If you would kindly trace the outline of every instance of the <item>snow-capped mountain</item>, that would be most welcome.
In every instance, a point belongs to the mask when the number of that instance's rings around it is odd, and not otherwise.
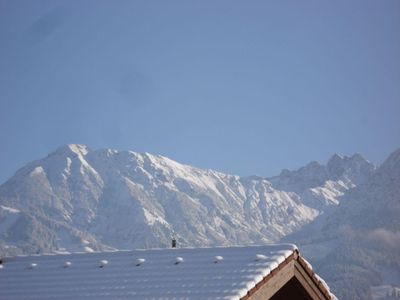
[[[293,193],[275,190],[267,180],[260,178],[242,178],[209,170],[204,170],[181,164],[161,156],[111,150],[92,151],[81,145],[69,145],[59,149],[45,158],[31,163],[17,172],[12,178],[0,187],[0,235],[4,251],[11,252],[18,249],[24,252],[72,251],[94,249],[159,247],[169,245],[171,237],[175,235],[181,245],[192,246],[260,243],[273,241],[300,228],[318,215],[318,211],[301,203],[299,197]]]
[[[339,204],[339,198],[348,190],[360,184],[364,183],[375,170],[375,166],[370,163],[359,154],[355,154],[350,157],[334,154],[326,165],[322,165],[315,161],[295,171],[283,170],[279,176],[268,178],[275,188],[286,191],[294,192],[298,194],[306,205],[321,210],[325,210],[327,206]]]
[[[104,150],[90,150],[87,146],[71,144],[60,148],[43,159],[31,163],[21,169],[9,180],[0,187],[0,248],[3,253],[101,250],[115,248],[168,247],[172,236],[176,236],[181,246],[229,245],[273,242],[298,230],[313,220],[328,207],[337,204],[343,192],[363,181],[374,167],[358,154],[350,158],[334,156],[325,167],[314,162],[297,171],[286,172],[269,180],[258,177],[240,177],[209,170],[205,170],[178,163],[165,157],[128,151]]]
[[[28,164],[0,187],[0,255],[12,255],[20,253],[69,252],[114,249],[168,247],[172,236],[176,237],[180,246],[234,245],[286,241],[298,244],[303,254],[312,262],[318,273],[321,273],[341,299],[372,299],[371,289],[380,291],[383,287],[400,286],[400,164],[400,149],[394,152],[378,169],[358,154],[349,157],[334,155],[325,166],[314,161],[296,171],[285,170],[278,176],[268,178],[235,176],[181,164],[165,157],[128,151],[104,150],[90,150],[87,146],[71,144],[60,148],[46,157]]]
[[[395,288],[400,286],[400,149],[390,155],[385,162],[374,171],[365,182],[346,192],[337,208],[328,212],[292,235],[284,238],[298,244],[303,253],[313,264],[317,270],[330,284],[335,290],[340,299],[382,299],[380,298],[372,298],[372,291],[380,286],[391,286]]]

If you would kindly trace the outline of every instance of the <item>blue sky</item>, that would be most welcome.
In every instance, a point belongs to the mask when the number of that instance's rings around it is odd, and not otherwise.
[[[241,175],[273,176],[284,168],[295,169],[314,159],[323,163],[334,153],[349,155],[358,152],[375,163],[381,163],[400,144],[400,1],[167,1],[39,1],[0,0],[0,182],[4,181],[27,162],[40,158],[61,145],[69,143],[81,143],[93,148],[111,148],[160,154],[184,163]]]

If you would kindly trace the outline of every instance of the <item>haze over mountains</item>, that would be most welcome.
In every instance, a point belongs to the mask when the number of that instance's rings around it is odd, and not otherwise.
[[[172,236],[177,237],[180,246],[199,246],[275,243],[283,239],[298,243],[304,253],[324,275],[343,299],[367,299],[370,295],[369,286],[381,284],[396,277],[400,267],[400,257],[392,254],[395,247],[400,246],[400,196],[400,150],[396,151],[378,169],[357,153],[350,157],[333,156],[325,166],[314,161],[296,171],[283,170],[279,176],[268,178],[235,176],[180,164],[165,157],[128,151],[104,150],[90,150],[87,146],[71,144],[60,148],[46,157],[28,164],[0,187],[0,255],[9,255],[33,253],[160,247],[168,247]],[[360,262],[360,251],[367,257],[373,256],[373,267]],[[343,268],[349,261],[357,266],[355,273]],[[345,280],[338,274],[344,274],[358,277]],[[374,280],[373,275],[379,274],[381,280]],[[352,282],[358,287],[346,287]],[[362,250],[368,246],[368,253]]]

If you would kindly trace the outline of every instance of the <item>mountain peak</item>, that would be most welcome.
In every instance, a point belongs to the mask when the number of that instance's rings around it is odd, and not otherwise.
[[[375,168],[376,167],[367,160],[361,155],[361,154],[357,153],[351,156],[343,156],[335,154],[330,158],[326,166],[330,177],[336,180],[343,176],[347,177],[349,179],[355,183],[358,184],[365,181]]]
[[[68,144],[60,147],[54,152],[51,154],[73,154],[81,156],[85,156],[90,150],[86,145],[78,144]]]
[[[391,176],[399,176],[400,174],[400,148],[398,149],[389,155],[389,156],[383,163],[380,167],[379,169],[382,170],[388,174],[391,174]]]
[[[350,157],[345,155],[344,156],[337,154],[335,154],[328,160],[327,165],[328,169],[333,168],[337,168],[338,166],[349,167],[356,165],[371,165],[371,163],[367,160],[360,154],[356,153],[351,156]]]
[[[311,162],[307,164],[305,168],[313,170],[311,169],[318,169],[322,167],[322,165],[317,161],[311,161]]]
[[[364,164],[373,165],[365,158],[360,153],[356,153],[352,155],[349,159],[352,163]]]
[[[348,158],[347,156],[343,156],[335,153],[328,161],[327,164],[328,168],[331,165],[335,165],[340,163],[347,158]]]
[[[392,153],[390,155],[386,161],[388,161],[392,163],[393,164],[400,164],[400,148],[396,150]]]
[[[336,153],[331,156],[332,157],[328,160],[328,164],[329,162],[344,161],[357,161],[368,162],[368,160],[363,157],[360,153],[354,153],[354,154],[350,156],[345,155],[341,155]]]

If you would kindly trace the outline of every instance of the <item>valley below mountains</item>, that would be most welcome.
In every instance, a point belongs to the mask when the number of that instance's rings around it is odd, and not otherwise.
[[[180,247],[196,247],[230,245],[245,245],[284,242],[296,243],[303,254],[328,283],[340,299],[384,299],[373,291],[383,286],[390,288],[400,285],[400,188],[400,150],[395,151],[381,166],[376,167],[358,154],[349,157],[334,155],[325,166],[314,161],[296,171],[283,170],[279,176],[264,178],[255,176],[241,177],[181,164],[165,157],[129,151],[104,150],[92,150],[83,145],[72,144],[61,147],[44,158],[30,163],[16,172],[14,176],[0,186],[0,256],[27,254],[103,251],[121,249],[169,247],[172,237],[176,238]]]

